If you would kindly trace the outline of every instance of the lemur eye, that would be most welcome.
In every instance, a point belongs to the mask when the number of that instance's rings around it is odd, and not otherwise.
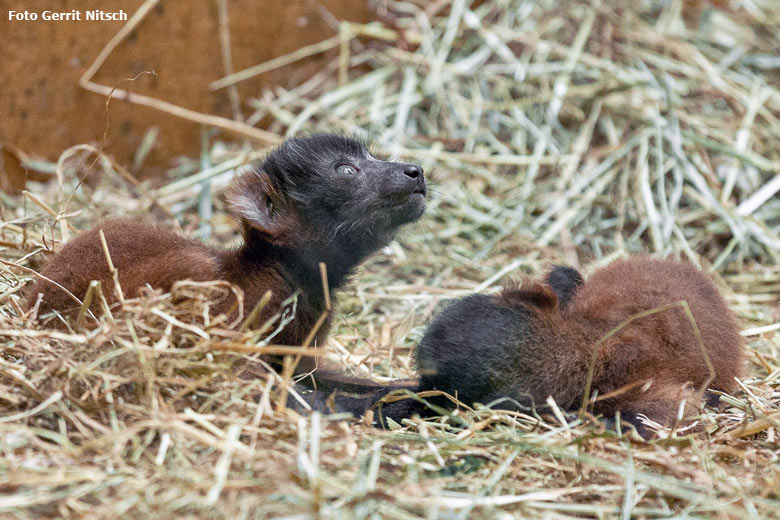
[[[358,168],[350,164],[341,164],[336,167],[336,172],[341,175],[354,175],[358,172]]]

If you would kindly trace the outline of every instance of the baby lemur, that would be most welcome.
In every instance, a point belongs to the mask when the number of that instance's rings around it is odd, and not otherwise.
[[[400,226],[418,219],[424,211],[427,188],[422,168],[413,164],[384,161],[374,157],[363,142],[339,135],[323,134],[303,138],[291,138],[236,179],[226,197],[230,207],[241,223],[244,242],[234,250],[221,250],[187,238],[159,225],[132,220],[107,221],[67,243],[42,270],[41,274],[63,286],[79,298],[84,296],[92,280],[100,280],[110,301],[114,301],[112,278],[98,232],[102,228],[125,297],[134,297],[144,285],[168,291],[174,282],[186,279],[197,281],[226,280],[240,287],[244,294],[244,307],[248,313],[269,289],[274,295],[258,318],[260,324],[280,310],[280,304],[300,289],[295,319],[274,339],[277,343],[300,346],[326,307],[319,263],[326,263],[329,291],[338,291],[353,270],[366,256],[387,244]],[[79,307],[66,292],[42,277],[25,294],[30,307],[42,293],[40,311],[56,310],[65,312]],[[315,336],[320,342],[327,335],[330,318]],[[227,301],[219,311],[227,311],[233,302]]]
[[[548,396],[552,396],[560,407],[570,410],[579,407],[586,387],[589,363],[596,355],[589,397],[596,397],[591,410],[611,418],[619,410],[623,418],[635,424],[640,433],[648,434],[636,417],[641,414],[667,427],[675,422],[681,400],[686,399],[688,414],[699,405],[697,394],[703,386],[730,393],[738,387],[734,379],[742,373],[744,352],[737,322],[710,279],[690,264],[639,256],[615,262],[595,272],[585,283],[576,269],[555,266],[542,282],[531,281],[506,287],[495,295],[474,294],[456,301],[436,316],[416,349],[416,359],[420,380],[413,390],[442,390],[467,404],[496,402],[498,408],[544,407]],[[605,340],[609,332],[638,314],[680,301],[687,301],[702,341],[681,305],[633,319]],[[388,405],[384,414],[395,419],[423,410],[411,400]],[[714,371],[711,381],[707,357]]]

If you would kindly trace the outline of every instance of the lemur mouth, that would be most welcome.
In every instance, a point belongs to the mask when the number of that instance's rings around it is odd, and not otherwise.
[[[396,193],[392,198],[390,203],[395,207],[402,211],[405,211],[411,207],[418,208],[424,207],[426,200],[427,192],[427,188],[421,187],[413,190],[399,193]]]
[[[405,198],[406,202],[424,203],[426,196],[426,190],[422,189],[418,189],[409,193]]]
[[[394,197],[394,204],[401,205],[405,204],[411,200],[419,197],[426,198],[427,192],[426,188],[420,188],[413,191],[402,193],[397,193]]]

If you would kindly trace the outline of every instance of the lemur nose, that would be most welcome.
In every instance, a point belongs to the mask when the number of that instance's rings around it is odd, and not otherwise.
[[[410,178],[415,179],[422,176],[423,172],[422,168],[416,165],[409,164],[404,167],[403,173]]]

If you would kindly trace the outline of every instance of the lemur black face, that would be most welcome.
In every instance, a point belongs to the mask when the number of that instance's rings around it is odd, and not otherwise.
[[[376,216],[390,217],[390,225],[395,226],[418,219],[424,211],[427,188],[422,168],[413,164],[384,161],[375,158],[366,150],[363,156],[346,156],[336,160],[334,189],[350,188],[357,197],[353,200],[355,204],[350,213],[342,214],[346,218],[358,216],[357,211],[367,211]]]
[[[267,159],[263,169],[280,182],[281,191],[296,202],[303,218],[311,225],[331,236],[347,234],[370,234],[383,241],[401,225],[416,220],[424,212],[427,187],[422,168],[414,164],[383,161],[373,156],[364,144],[356,140],[338,135],[326,134],[288,140]]]
[[[386,245],[400,226],[418,219],[424,211],[427,188],[422,168],[413,164],[383,161],[374,157],[363,143],[340,135],[324,134],[303,138],[290,138],[270,154],[265,161],[246,171],[235,180],[226,197],[234,214],[242,220],[246,254],[252,258],[282,257],[298,279],[320,287],[319,263],[326,263],[330,288],[336,287],[346,279],[354,267],[369,254]]]

